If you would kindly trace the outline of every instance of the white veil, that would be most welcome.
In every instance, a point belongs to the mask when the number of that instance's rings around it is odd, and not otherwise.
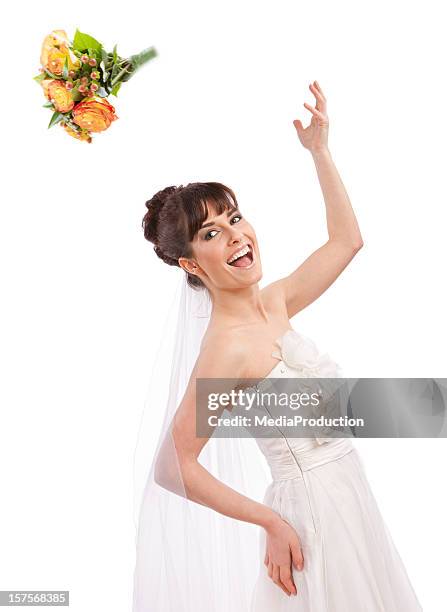
[[[161,343],[155,361],[144,410],[135,456],[135,508],[137,512],[136,561],[134,579],[133,612],[248,612],[255,582],[260,569],[267,571],[262,563],[264,552],[259,549],[259,527],[232,519],[187,499],[170,430],[172,420],[186,388],[200,348],[200,344],[210,318],[212,303],[207,289],[193,289],[188,285],[185,271],[175,269],[180,275],[177,291],[166,319]],[[211,437],[199,456],[200,463],[217,478],[247,496],[261,502],[269,479],[267,467],[253,440],[249,438],[217,438]],[[157,447],[153,451],[154,423],[161,410],[164,414]]]

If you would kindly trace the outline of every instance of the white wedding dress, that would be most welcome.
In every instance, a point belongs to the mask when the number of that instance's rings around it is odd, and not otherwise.
[[[304,560],[303,571],[292,570],[298,595],[289,597],[269,578],[264,564],[265,546],[265,530],[260,530],[259,573],[252,599],[251,612],[418,612],[422,610],[366,478],[362,462],[354,445],[349,438],[287,438],[278,427],[278,437],[256,438],[256,442],[264,455],[271,470],[272,480],[265,494],[264,503],[272,508],[294,527],[300,537]],[[253,387],[263,391],[271,388],[271,378],[316,377],[336,378],[343,375],[339,366],[327,354],[321,355],[312,340],[290,329],[277,340],[278,350],[271,354],[280,360],[269,374]]]

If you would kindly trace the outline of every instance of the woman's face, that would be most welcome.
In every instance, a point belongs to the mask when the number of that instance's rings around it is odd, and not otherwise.
[[[199,276],[209,288],[213,286],[226,289],[249,286],[259,281],[262,276],[262,270],[257,240],[254,229],[238,210],[233,208],[218,215],[213,207],[209,205],[207,218],[192,241],[193,257],[199,267],[197,271]]]

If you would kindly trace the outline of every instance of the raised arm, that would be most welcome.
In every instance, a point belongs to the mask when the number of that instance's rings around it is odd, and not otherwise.
[[[318,84],[315,80],[309,87],[317,99],[315,108],[306,103],[303,105],[312,113],[311,124],[304,129],[300,120],[293,120],[299,138],[303,146],[310,151],[314,161],[325,204],[328,236],[328,240],[311,255],[289,275],[277,281],[267,288],[281,292],[290,318],[318,298],[336,279],[363,245],[363,241],[357,221],[347,193],[328,148],[328,134],[329,122],[327,114],[326,99]]]

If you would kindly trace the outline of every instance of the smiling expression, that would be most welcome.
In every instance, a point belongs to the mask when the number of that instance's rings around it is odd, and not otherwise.
[[[259,281],[262,276],[262,271],[256,234],[252,226],[242,215],[238,209],[233,207],[218,216],[212,205],[208,205],[208,216],[195,236],[192,242],[193,258],[198,266],[196,271],[205,283],[221,288],[248,286]]]

